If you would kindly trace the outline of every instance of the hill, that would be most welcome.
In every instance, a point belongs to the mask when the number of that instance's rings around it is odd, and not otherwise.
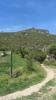
[[[6,48],[11,49],[9,48],[17,49],[21,47],[22,46],[24,46],[33,49],[31,48],[35,49],[33,48],[39,49],[37,48],[42,49],[44,47],[45,47],[51,44],[56,44],[56,35],[51,35],[48,30],[40,29],[31,28],[29,29],[18,32],[10,32],[0,33],[0,50],[2,48]]]

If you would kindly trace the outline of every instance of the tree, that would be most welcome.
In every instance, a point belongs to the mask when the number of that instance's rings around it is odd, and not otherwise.
[[[53,56],[56,60],[56,45],[51,45],[49,49],[49,54],[52,55],[53,55]]]
[[[34,58],[35,60],[41,63],[43,63],[44,59],[45,61],[46,55],[46,54],[40,50],[36,50],[38,51],[35,51]]]
[[[20,47],[19,51],[21,55],[22,58],[26,57],[25,56],[26,54],[27,56],[29,52],[28,48],[22,47]]]

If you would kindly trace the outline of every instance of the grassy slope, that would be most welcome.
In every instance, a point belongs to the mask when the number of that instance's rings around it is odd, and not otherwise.
[[[44,86],[43,87],[38,93],[33,93],[32,95],[25,97],[19,98],[21,99],[15,99],[18,100],[56,100],[56,75],[55,75],[54,79],[50,81]],[[50,61],[46,63],[45,61],[46,66],[47,65],[49,65],[49,67],[53,68],[54,72],[56,73],[56,61],[50,62]],[[54,87],[54,91],[53,89]],[[52,66],[51,67],[51,65],[52,65]]]
[[[0,95],[4,95],[15,91],[18,90],[20,90],[30,86],[31,85],[35,84],[41,81],[41,79],[42,81],[45,76],[45,72],[41,67],[39,64],[35,63],[33,63],[33,69],[34,67],[35,71],[31,72],[28,71],[26,65],[26,59],[24,59],[17,55],[12,55],[14,56],[13,59],[13,73],[14,73],[18,71],[22,73],[21,74],[19,77],[15,78],[13,77],[12,79],[10,76],[10,65],[9,63],[9,67],[7,63],[3,64],[5,63],[1,63],[3,62],[7,61],[5,60],[9,58],[8,57],[6,58],[7,57],[3,58],[2,59],[0,63]]]

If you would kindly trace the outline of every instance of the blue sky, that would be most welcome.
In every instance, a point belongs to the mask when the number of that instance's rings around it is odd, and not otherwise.
[[[27,28],[33,27],[47,29],[52,33],[56,33],[56,0],[0,0],[0,31],[17,31]]]

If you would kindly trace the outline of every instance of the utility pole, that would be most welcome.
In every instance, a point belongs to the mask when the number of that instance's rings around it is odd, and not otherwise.
[[[11,51],[11,78],[12,76],[12,49]]]

